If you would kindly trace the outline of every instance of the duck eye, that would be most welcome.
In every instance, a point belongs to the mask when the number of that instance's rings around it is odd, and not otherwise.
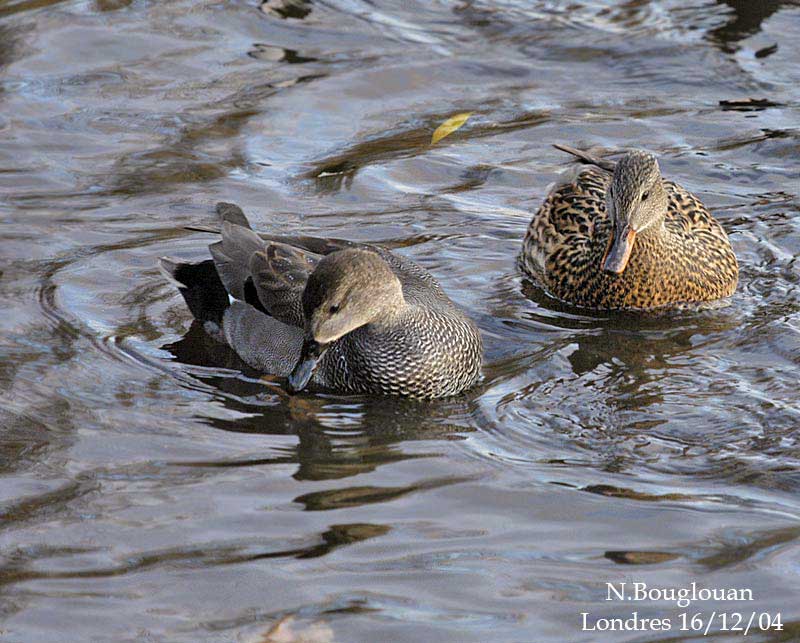
[[[641,196],[641,201],[643,201],[643,202],[647,200],[649,196],[649,192],[644,192]]]
[[[341,307],[337,304],[335,305],[331,305],[329,309],[329,313],[332,314],[334,314],[338,312],[340,308]]]

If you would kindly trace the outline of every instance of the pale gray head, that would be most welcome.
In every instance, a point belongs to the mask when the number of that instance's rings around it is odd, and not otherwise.
[[[347,249],[324,256],[308,279],[302,298],[307,334],[320,344],[329,343],[362,326],[397,310],[404,302],[401,284],[388,265],[376,252],[359,249]]]
[[[367,324],[385,319],[400,309],[405,304],[401,284],[389,266],[376,252],[360,249],[345,249],[326,256],[319,262],[307,282],[302,297],[303,310],[305,319],[305,337],[301,356],[289,379],[290,389],[298,391],[307,385],[320,358],[330,343]]]
[[[664,187],[657,160],[654,156],[643,151],[636,150],[628,153],[616,163],[606,197],[606,207],[614,223],[614,230],[611,242],[603,261],[603,269],[609,272],[619,274],[623,272],[628,262],[637,234],[660,227],[667,211],[668,197]]]

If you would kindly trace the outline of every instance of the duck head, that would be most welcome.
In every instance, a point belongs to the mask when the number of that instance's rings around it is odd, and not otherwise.
[[[367,324],[390,316],[405,304],[401,284],[388,265],[376,252],[360,249],[346,249],[324,256],[309,277],[302,296],[302,302],[305,321],[305,336],[300,357],[289,378],[289,390],[297,393],[307,386],[320,359],[329,345],[345,335]]]
[[[657,160],[653,155],[642,151],[630,151],[616,163],[606,197],[606,206],[612,220],[614,229],[602,262],[603,271],[613,274],[621,274],[628,264],[637,236],[643,232],[659,229],[663,223],[668,204],[668,197],[664,187]]]

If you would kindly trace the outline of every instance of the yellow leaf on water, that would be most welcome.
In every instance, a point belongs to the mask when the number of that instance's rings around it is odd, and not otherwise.
[[[267,632],[252,640],[252,643],[334,643],[334,634],[330,627],[324,623],[318,622],[312,622],[307,628],[299,628],[295,621],[294,617],[290,615],[282,618],[270,628]]]
[[[431,145],[433,145],[445,137],[449,135],[464,125],[468,119],[472,114],[472,112],[463,112],[455,115],[449,118],[436,128],[432,136]]]

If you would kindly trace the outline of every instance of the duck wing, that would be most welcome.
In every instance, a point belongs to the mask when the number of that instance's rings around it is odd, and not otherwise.
[[[574,178],[555,185],[551,190],[531,220],[524,239],[520,260],[523,267],[530,275],[547,286],[553,269],[553,261],[557,264],[556,270],[569,272],[576,266],[589,266],[598,246],[604,247],[611,224],[605,205],[605,192],[611,176],[601,168],[591,165],[580,170]]]
[[[707,235],[726,244],[730,243],[723,227],[713,216],[703,203],[692,193],[680,185],[672,181],[665,180],[664,185],[668,195],[668,209],[665,224],[676,232],[680,232],[686,234]]]
[[[221,240],[208,246],[223,285],[233,298],[246,302],[265,313],[289,325],[303,327],[303,319],[301,297],[309,276],[321,256],[284,243],[264,240],[251,229],[225,221],[221,231]]]
[[[255,253],[250,257],[249,271],[259,300],[270,315],[290,325],[304,327],[304,317],[302,303],[302,295],[309,277],[321,256],[281,242],[267,242],[263,250]]]
[[[245,290],[246,284],[251,277],[250,272],[250,259],[255,253],[264,250],[265,243],[250,229],[226,221],[222,227],[220,240],[210,245],[209,250],[213,258],[219,276],[226,290],[233,298],[243,301],[247,301]]]
[[[314,256],[319,257],[347,248],[356,248],[376,252],[385,260],[401,283],[404,296],[409,303],[424,305],[442,304],[450,301],[435,278],[427,271],[412,261],[381,246],[338,239],[301,236],[276,236],[261,234],[261,238],[273,243],[287,246]]]
[[[401,283],[407,302],[422,305],[448,305],[452,303],[433,276],[415,263],[380,246],[341,239],[314,237],[302,235],[276,235],[254,232],[241,208],[231,203],[217,203],[216,211],[222,222],[222,230],[200,226],[191,226],[192,230],[222,233],[222,241],[211,245],[210,249],[224,286],[233,297],[252,304],[278,319],[292,325],[303,326],[302,293],[308,278],[321,257],[343,249],[357,248],[375,251],[387,262]]]
[[[580,162],[591,165],[594,165],[612,173],[617,163],[609,160],[579,149],[564,144],[554,143],[553,147],[576,157]]]
[[[687,288],[691,285],[693,293],[698,293],[706,300],[729,296],[735,291],[739,272],[738,263],[725,230],[696,196],[678,184],[671,181],[664,181],[669,200],[665,226],[671,233],[676,242],[677,248],[673,256]]]
[[[279,301],[285,302],[280,309],[290,308],[300,315],[298,324],[302,326],[302,307],[300,300],[307,277],[321,257],[343,249],[354,248],[370,250],[379,254],[389,265],[401,283],[405,298],[411,303],[423,305],[439,305],[452,303],[435,278],[414,262],[381,246],[335,238],[324,238],[301,235],[276,235],[257,233],[260,238],[275,249],[272,258],[259,259],[258,271],[265,276],[258,294],[266,306],[279,306]],[[219,203],[216,208],[221,220],[251,228],[241,208],[231,203]],[[290,278],[295,303],[289,304],[291,298],[288,285],[280,286],[280,278]],[[266,291],[274,292],[268,305]],[[253,271],[257,289],[260,284]]]
[[[216,206],[216,211],[222,223],[227,222],[249,229],[252,229],[248,220],[242,209],[238,206],[234,204],[226,202],[219,202]]]

